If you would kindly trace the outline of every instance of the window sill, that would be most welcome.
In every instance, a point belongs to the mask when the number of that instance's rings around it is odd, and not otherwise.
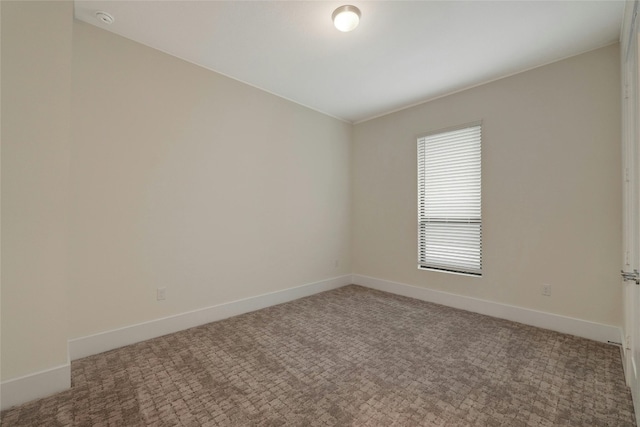
[[[427,271],[437,272],[470,277],[478,278],[482,278],[482,274],[477,274],[455,271],[447,270],[434,268],[426,267],[419,265],[417,266],[418,270]]]

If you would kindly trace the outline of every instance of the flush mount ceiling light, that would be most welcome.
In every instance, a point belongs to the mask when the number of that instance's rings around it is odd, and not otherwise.
[[[345,5],[338,8],[333,12],[332,17],[333,22],[335,27],[339,30],[343,32],[348,32],[353,30],[358,26],[361,14],[360,10],[356,7],[351,5]]]
[[[95,14],[96,18],[103,23],[108,25],[112,24],[115,20],[113,16],[106,12],[102,11],[97,11]]]

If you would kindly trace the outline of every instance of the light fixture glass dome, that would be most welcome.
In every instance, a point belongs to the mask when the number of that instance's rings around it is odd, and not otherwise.
[[[332,17],[333,22],[335,27],[339,30],[343,32],[348,32],[353,30],[358,26],[361,14],[359,9],[357,7],[350,5],[345,5],[338,8],[333,12]]]

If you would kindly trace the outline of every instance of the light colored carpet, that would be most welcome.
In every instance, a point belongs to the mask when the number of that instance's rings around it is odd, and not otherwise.
[[[72,362],[72,390],[2,412],[2,426],[344,426],[635,426],[631,396],[624,383],[619,348],[605,344],[355,286],[349,286]]]

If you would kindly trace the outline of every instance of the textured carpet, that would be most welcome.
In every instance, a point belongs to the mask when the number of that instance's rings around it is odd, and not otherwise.
[[[619,348],[605,344],[359,287],[350,286],[78,360],[72,363],[72,390],[2,412],[2,426],[323,426],[635,426],[631,396],[624,382]]]

